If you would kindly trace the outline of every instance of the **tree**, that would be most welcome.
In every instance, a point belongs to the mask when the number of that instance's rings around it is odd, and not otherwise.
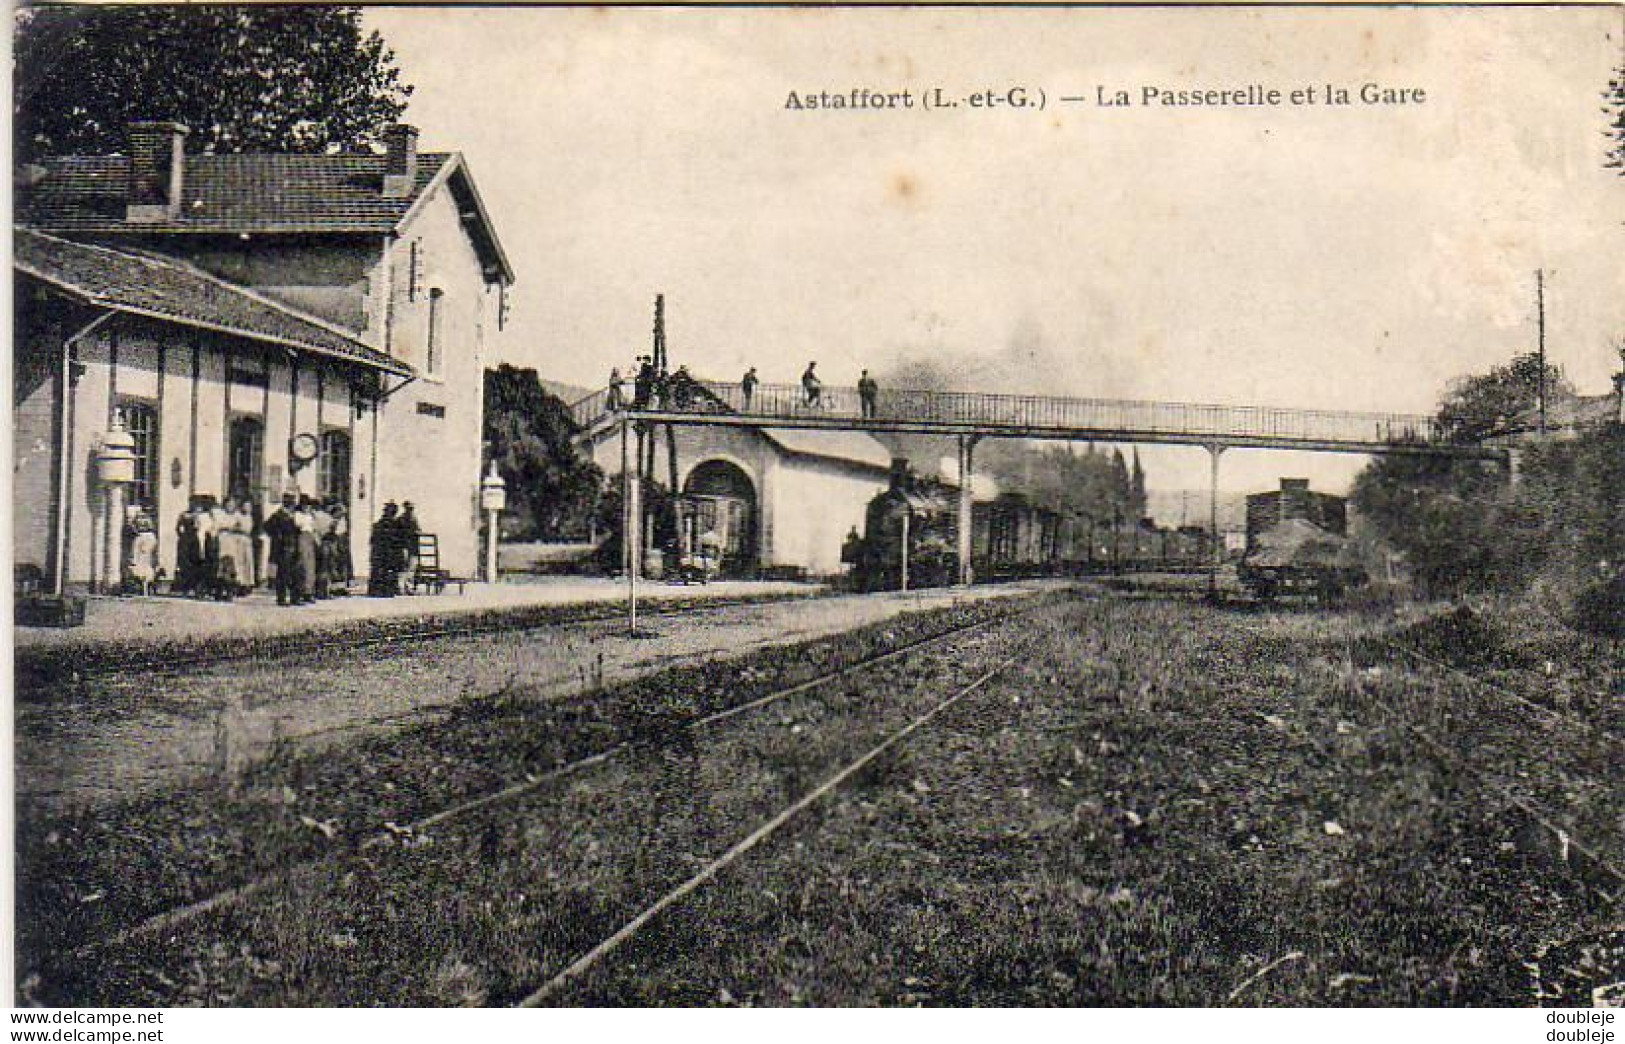
[[[602,470],[580,453],[571,440],[578,430],[564,401],[544,390],[535,370],[503,366],[485,372],[485,407],[484,434],[487,461],[495,461],[508,490],[508,532],[521,539],[563,540],[584,538],[589,531],[602,484]]]
[[[1380,457],[1358,475],[1351,497],[1354,507],[1384,543],[1403,554],[1417,583],[1428,592],[1439,594],[1492,586],[1504,563],[1498,556],[1497,526],[1508,487],[1499,465],[1438,456],[1397,454]]]
[[[1611,483],[1620,477],[1606,466],[1610,450],[1617,452],[1619,435],[1605,433],[1563,442],[1539,443],[1525,449],[1522,483],[1514,487],[1505,468],[1498,463],[1437,456],[1385,456],[1372,463],[1356,478],[1353,505],[1386,544],[1404,553],[1416,579],[1430,593],[1451,593],[1466,590],[1517,590],[1552,570],[1578,575],[1625,554],[1615,516],[1621,513],[1620,494]],[[1475,443],[1490,435],[1533,428],[1541,371],[1538,357],[1531,353],[1484,374],[1464,378],[1452,388],[1435,415],[1447,440]],[[1574,395],[1558,369],[1548,367],[1545,374],[1548,402]]]
[[[1579,433],[1576,438],[1550,441],[1530,448],[1523,469],[1523,478],[1513,492],[1513,508],[1503,526],[1502,539],[1514,541],[1525,578],[1536,581],[1536,592],[1551,608],[1584,630],[1625,638],[1625,425],[1612,424]]]
[[[1131,476],[1130,501],[1129,505],[1131,513],[1136,520],[1143,519],[1146,513],[1147,505],[1146,476],[1138,454],[1138,450],[1135,446],[1132,459]]]
[[[218,153],[257,151],[319,152],[373,141],[381,127],[400,118],[413,88],[401,80],[393,55],[377,32],[364,33],[358,8],[310,6],[76,6],[31,8],[18,13],[15,40],[14,132],[19,160],[54,154],[106,154],[123,148],[126,124],[140,120],[173,119],[189,127],[188,151]]]
[[[1541,381],[1541,365],[1538,355],[1531,353],[1516,357],[1511,363],[1493,369],[1488,374],[1471,376],[1457,382],[1440,406],[1436,418],[1447,439],[1457,442],[1477,442],[1491,435],[1503,434],[1523,426],[1532,426],[1528,417],[1538,404]],[[1557,367],[1547,365],[1545,372],[1546,401],[1573,396],[1574,390]]]
[[[1132,481],[1125,467],[1120,469],[1121,456],[1090,452],[1078,453],[1063,445],[1038,448],[1020,441],[984,443],[983,467],[994,476],[1002,491],[1020,495],[1033,505],[1073,517],[1089,518],[1102,525],[1110,525],[1114,517],[1124,521],[1134,519]]]
[[[617,472],[603,480],[595,511],[596,529],[603,537],[594,556],[604,572],[617,573],[622,567],[624,528],[624,501],[625,473]],[[664,486],[652,477],[646,476],[642,480],[640,503],[646,517],[653,517],[653,546],[657,548],[670,546],[677,541],[675,501]]]

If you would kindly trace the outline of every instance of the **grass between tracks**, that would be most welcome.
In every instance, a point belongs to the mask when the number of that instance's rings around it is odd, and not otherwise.
[[[1350,663],[1341,620],[1330,616],[1249,616],[1121,601],[1080,605],[1050,617],[1031,658],[761,856],[703,890],[561,1000],[597,1004],[1444,1005],[1591,1002],[1589,989],[1624,979],[1617,908],[1588,889],[1587,878],[1491,786],[1428,755],[1398,721],[1433,716],[1462,691],[1412,677],[1410,687]],[[1540,776],[1544,756],[1566,764],[1583,756],[1590,737],[1477,721],[1472,738],[1526,760],[1497,768],[1503,777]],[[1621,786],[1617,761],[1593,766],[1591,801],[1616,820],[1591,840],[1618,857]],[[1446,744],[1460,738],[1430,719]]]
[[[1005,655],[1018,632],[1025,648],[1020,663],[681,904],[557,998],[563,1003],[1072,1004],[1519,1004],[1556,996],[1588,1002],[1590,985],[1623,979],[1605,929],[1619,928],[1618,907],[1597,897],[1587,873],[1510,804],[1509,793],[1533,798],[1607,854],[1620,852],[1618,753],[1601,734],[1490,712],[1490,698],[1462,680],[1385,661],[1349,635],[1381,632],[1380,622],[1325,613],[1237,613],[1166,601],[1111,598],[1054,606],[946,666],[910,664],[717,734],[654,747],[538,801],[308,868],[269,896],[36,987],[49,997],[120,1003],[500,1003],[517,999],[839,766]],[[1419,724],[1472,768],[1442,763],[1404,725]],[[659,683],[656,712],[694,684],[705,692],[705,675]],[[434,775],[435,760],[407,759],[398,768]],[[1574,669],[1573,677],[1611,677],[1607,663]],[[373,786],[363,807],[374,821],[385,814]],[[515,757],[511,736],[494,749],[498,764]],[[1586,707],[1608,708],[1610,696],[1586,690]]]

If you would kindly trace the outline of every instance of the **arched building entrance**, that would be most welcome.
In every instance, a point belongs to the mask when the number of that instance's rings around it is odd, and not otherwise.
[[[759,550],[757,538],[759,504],[755,488],[749,476],[737,465],[724,460],[712,459],[701,462],[691,470],[683,485],[684,500],[689,504],[685,516],[685,545],[696,547],[707,532],[714,532],[722,553],[722,572],[726,575],[738,576],[754,574],[759,564]]]

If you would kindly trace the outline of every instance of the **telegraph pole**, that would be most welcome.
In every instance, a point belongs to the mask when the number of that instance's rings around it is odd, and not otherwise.
[[[1538,430],[1543,436],[1547,429],[1547,376],[1544,311],[1544,269],[1537,269],[1538,363],[1537,403],[1538,413]]]
[[[670,379],[669,360],[665,331],[663,294],[656,295],[653,337],[653,350],[657,379],[663,387],[658,391],[663,400],[659,404],[662,409],[675,408],[675,389]],[[670,513],[679,553],[683,551],[683,507],[679,499],[678,476],[678,459],[674,425],[668,422],[665,426],[665,440],[667,449]],[[651,436],[650,457],[650,475],[654,474],[653,462],[655,451]],[[651,532],[650,548],[656,546]]]

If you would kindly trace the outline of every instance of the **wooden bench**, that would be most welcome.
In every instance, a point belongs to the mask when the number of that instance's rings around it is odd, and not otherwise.
[[[46,592],[43,570],[31,563],[16,563],[14,567],[14,623],[21,626],[56,627],[81,627],[85,621],[86,599],[75,595],[59,596]]]
[[[414,593],[425,593],[436,594],[443,593],[447,586],[455,585],[460,595],[464,592],[465,585],[470,582],[469,578],[455,576],[441,567],[437,534],[420,533],[418,537],[415,567],[409,581],[410,590]]]

